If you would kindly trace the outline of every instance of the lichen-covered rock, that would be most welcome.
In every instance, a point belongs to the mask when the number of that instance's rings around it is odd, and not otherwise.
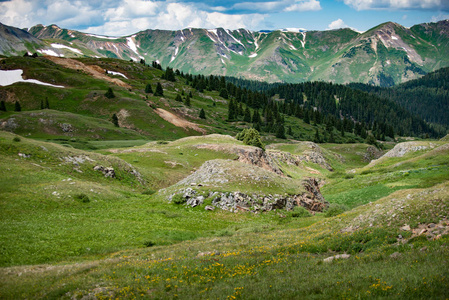
[[[206,196],[201,195],[195,190],[191,188],[181,189],[176,193],[169,196],[167,200],[171,201],[176,194],[181,194],[187,206],[195,207],[203,204],[206,198],[211,199],[212,207],[216,207],[223,210],[234,212],[241,211],[262,212],[282,209],[285,210],[292,210],[297,206],[301,206],[313,212],[321,212],[325,210],[329,204],[320,193],[319,187],[319,183],[315,178],[310,178],[303,183],[307,191],[303,193],[294,195],[266,194],[262,195],[256,194],[251,195],[240,192],[211,192]]]
[[[386,153],[383,157],[402,157],[406,154],[410,152],[414,152],[428,149],[432,149],[436,147],[436,145],[432,143],[427,143],[415,142],[411,141],[413,142],[405,142],[398,144],[392,149]]]
[[[277,165],[269,155],[263,150],[257,147],[249,146],[243,146],[220,144],[201,144],[194,147],[201,149],[205,149],[236,154],[238,155],[238,161],[248,164],[260,167],[261,168],[275,173],[281,176],[284,175]]]
[[[316,144],[312,142],[302,142],[301,144],[309,149],[304,150],[301,155],[295,155],[287,152],[272,150],[268,151],[269,156],[273,158],[276,161],[298,166],[303,162],[308,162],[317,164],[325,168],[330,171],[333,171],[333,168],[329,164],[324,156],[321,148]],[[338,155],[338,159],[341,160],[344,158]]]
[[[110,167],[105,167],[97,165],[97,166],[94,167],[95,172],[96,171],[98,171],[102,172],[105,177],[116,178],[116,176],[114,168]]]

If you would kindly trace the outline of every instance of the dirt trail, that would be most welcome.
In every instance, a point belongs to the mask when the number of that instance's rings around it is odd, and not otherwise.
[[[96,65],[86,65],[79,61],[73,59],[56,57],[50,56],[45,57],[51,61],[64,67],[76,70],[82,70],[86,72],[94,77],[98,79],[105,80],[119,86],[127,88],[132,88],[128,84],[119,79],[110,77],[106,75],[104,69]]]
[[[156,108],[155,111],[160,117],[178,127],[185,128],[185,129],[189,128],[202,133],[205,134],[206,132],[207,131],[201,128],[196,124],[188,121],[176,115],[161,108]]]

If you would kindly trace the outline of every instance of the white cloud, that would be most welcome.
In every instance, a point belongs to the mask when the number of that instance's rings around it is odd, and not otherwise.
[[[344,3],[358,10],[386,9],[392,9],[396,10],[403,9],[434,9],[438,10],[443,9],[449,9],[449,1],[445,0],[344,0]]]
[[[231,15],[215,12],[211,13],[208,13],[207,17],[207,21],[209,25],[208,28],[212,28],[223,27],[228,29],[249,28],[254,28],[264,20],[266,16],[261,14],[243,15]],[[252,16],[249,19],[248,16]]]
[[[295,11],[299,12],[306,11],[316,11],[321,10],[321,6],[319,1],[315,0],[309,0],[307,1],[296,1],[298,2],[294,4],[285,8],[284,11],[288,12]]]
[[[350,27],[346,25],[342,19],[337,19],[329,24],[327,30],[331,30],[343,28],[347,28]]]
[[[63,28],[76,29],[82,31],[96,34],[118,36],[131,34],[146,29],[164,29],[171,30],[189,27],[208,28],[224,27],[230,29],[244,28],[255,29],[268,16],[260,13],[232,14],[225,14],[223,6],[214,11],[202,9],[200,4],[192,2],[177,2],[173,0],[166,1],[146,0],[52,0],[13,0],[0,3],[0,14],[2,23],[21,28],[33,26],[40,23],[47,25],[54,23]],[[283,0],[284,2],[292,4],[293,0]],[[275,5],[277,1],[273,1],[271,5]],[[317,0],[308,0],[303,2],[308,2]]]
[[[448,20],[449,18],[449,14],[444,14],[440,13],[439,15],[433,16],[432,15],[431,22],[437,22],[443,20]]]
[[[317,0],[283,0],[279,1],[259,2],[244,2],[238,3],[232,6],[232,10],[245,10],[261,12],[269,13],[285,11],[287,12],[294,11],[300,12],[305,11],[312,11],[321,10],[320,2]]]

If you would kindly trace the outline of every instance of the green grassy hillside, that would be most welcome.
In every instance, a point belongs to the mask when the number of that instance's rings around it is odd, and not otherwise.
[[[236,155],[231,149],[244,146],[233,138],[219,135],[187,138],[171,142],[152,142],[141,146],[101,150],[102,154],[73,149],[51,143],[39,142],[3,132],[0,137],[1,168],[8,171],[0,174],[1,198],[1,298],[8,298],[171,298],[288,298],[302,297],[311,298],[388,298],[405,299],[425,297],[435,299],[447,297],[448,215],[449,196],[448,176],[449,148],[446,142],[420,142],[413,146],[431,146],[396,157],[398,147],[378,161],[368,164],[365,154],[370,153],[368,145],[315,145],[311,143],[273,144],[267,152],[279,159],[280,167],[292,177],[284,180],[313,176],[326,180],[322,192],[331,205],[326,212],[312,214],[296,211],[274,211],[258,214],[218,210],[208,211],[202,206],[192,207],[168,202],[166,190],[176,188],[171,184],[199,169],[204,162],[219,159],[237,164]],[[332,171],[320,160],[301,161],[297,166],[287,163],[300,156],[315,157],[319,152]],[[98,165],[114,168],[116,176],[111,178],[92,168]],[[325,262],[326,258],[347,253],[350,258]],[[262,176],[266,171],[247,167]],[[265,186],[276,183],[267,176]],[[161,186],[170,188],[154,194]],[[233,187],[225,182],[223,189]],[[251,180],[242,182],[250,186]]]

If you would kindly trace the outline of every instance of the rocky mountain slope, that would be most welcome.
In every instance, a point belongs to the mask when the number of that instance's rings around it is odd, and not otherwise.
[[[36,50],[43,54],[58,56],[94,56],[138,60],[155,61],[185,72],[193,73],[225,75],[272,82],[280,81],[293,82],[301,82],[309,80],[322,80],[340,83],[359,82],[388,86],[419,77],[429,72],[449,65],[449,57],[445,50],[449,44],[449,20],[436,23],[422,24],[407,28],[395,23],[384,23],[362,34],[349,29],[343,29],[327,31],[303,31],[291,32],[287,31],[255,32],[244,29],[230,30],[219,28],[212,30],[190,28],[176,31],[158,30],[146,30],[126,37],[111,37],[88,34],[61,28],[55,25],[46,26],[38,25],[31,28],[27,31],[47,46]],[[7,55],[23,54],[26,44],[14,52],[2,50],[0,53]]]

